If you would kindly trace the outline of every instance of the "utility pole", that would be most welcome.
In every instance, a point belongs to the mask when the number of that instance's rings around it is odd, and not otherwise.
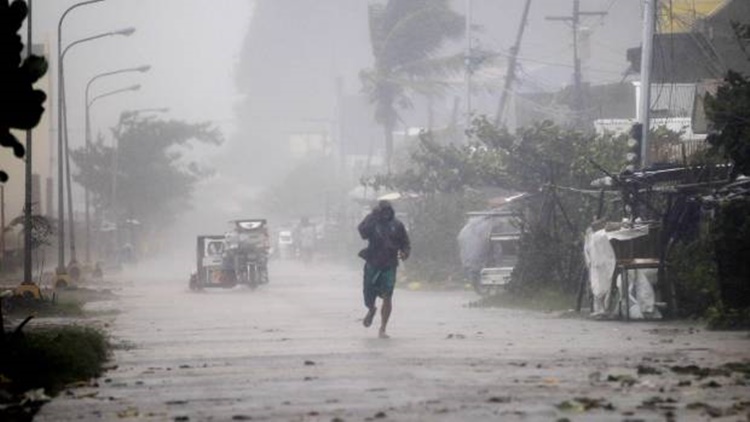
[[[5,249],[5,194],[4,185],[0,183],[0,272],[4,271]]]
[[[23,284],[33,284],[32,265],[32,255],[31,251],[32,241],[32,197],[33,193],[32,150],[32,129],[26,130],[26,152],[25,175],[25,195],[24,218],[24,275]],[[33,47],[32,26],[33,22],[32,1],[28,0],[27,33],[27,59],[31,56]]]
[[[574,107],[576,114],[576,125],[580,126],[582,117],[581,114],[583,107],[582,79],[581,64],[578,44],[580,23],[583,16],[606,16],[608,12],[584,12],[580,11],[580,0],[573,0],[573,11],[571,16],[547,16],[545,20],[556,21],[562,21],[570,24],[573,35],[574,83]]]
[[[518,55],[520,51],[521,42],[523,37],[532,0],[526,0],[525,6],[515,42],[514,45],[511,49],[511,55],[509,59],[505,82],[501,95],[499,104],[495,119],[495,126],[501,126],[504,122],[505,112],[507,105],[507,101],[509,96],[509,92],[515,80],[515,73]]]
[[[655,27],[657,6],[658,0],[645,0],[643,35],[641,57],[641,91],[639,108],[640,110],[640,123],[642,124],[641,153],[641,168],[646,168],[650,163],[648,139],[650,126],[651,80],[651,72],[653,56],[653,42]]]

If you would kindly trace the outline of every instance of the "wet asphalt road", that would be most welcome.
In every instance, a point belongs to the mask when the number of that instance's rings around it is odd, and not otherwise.
[[[337,266],[275,262],[271,269],[272,283],[254,291],[243,288],[195,293],[187,289],[187,275],[158,280],[144,273],[123,281],[116,306],[122,312],[111,318],[110,330],[116,345],[111,368],[95,385],[70,389],[42,408],[35,421],[106,420],[161,420],[379,421],[562,420],[707,420],[711,414],[720,414],[728,420],[748,420],[750,409],[750,380],[740,372],[720,371],[703,376],[675,373],[672,367],[720,368],[724,363],[750,360],[750,338],[746,332],[708,332],[687,324],[598,322],[527,311],[466,307],[477,296],[465,291],[435,292],[396,290],[390,340],[377,339],[377,322],[369,329],[363,328],[359,271]]]

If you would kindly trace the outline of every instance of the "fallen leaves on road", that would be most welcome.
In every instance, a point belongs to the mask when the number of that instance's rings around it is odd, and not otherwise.
[[[675,410],[677,401],[671,397],[663,398],[659,396],[654,396],[643,401],[638,407],[642,409],[657,410]]]
[[[637,381],[635,378],[629,375],[622,374],[620,375],[614,375],[610,374],[605,381],[612,382],[618,382],[624,387],[629,387],[634,385]]]
[[[117,416],[120,418],[134,418],[139,417],[139,411],[137,407],[128,407],[127,409],[117,412]]]
[[[580,397],[573,399],[564,401],[556,405],[557,408],[562,411],[567,411],[580,413],[592,410],[601,409],[610,411],[614,411],[615,407],[609,402],[604,399],[600,399],[585,397]]]
[[[717,376],[729,376],[731,372],[730,370],[723,368],[716,368],[700,367],[696,365],[689,365],[683,366],[675,365],[670,368],[674,373],[682,375],[690,375],[698,377],[700,379]]]
[[[184,405],[188,404],[188,401],[184,400],[170,400],[165,402],[166,405]]]
[[[646,375],[661,375],[662,373],[661,371],[655,368],[649,366],[643,365],[638,365],[637,368],[637,373],[639,376]]]
[[[711,417],[719,417],[723,416],[724,412],[720,408],[701,402],[692,402],[687,405],[685,409],[694,410],[700,410],[704,412]]]

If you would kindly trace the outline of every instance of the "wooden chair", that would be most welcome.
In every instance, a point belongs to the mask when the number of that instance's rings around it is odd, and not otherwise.
[[[630,321],[630,289],[629,270],[657,269],[659,277],[656,285],[661,285],[666,277],[666,264],[660,259],[661,237],[661,232],[659,224],[650,224],[648,235],[628,240],[610,240],[614,250],[616,259],[616,265],[612,277],[610,292],[614,292],[617,288],[617,277],[621,276],[622,280],[620,292],[621,297],[624,293],[625,305],[624,313],[622,307],[622,297],[618,302],[618,313],[620,317],[624,316],[626,321]],[[659,289],[655,289],[655,294],[658,294]]]

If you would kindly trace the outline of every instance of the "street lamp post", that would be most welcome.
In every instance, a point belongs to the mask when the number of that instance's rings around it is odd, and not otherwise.
[[[70,156],[69,139],[67,127],[67,107],[65,91],[64,64],[66,55],[72,46],[106,37],[118,35],[129,36],[135,32],[135,28],[129,27],[119,30],[106,32],[83,38],[75,41],[71,43],[61,52],[59,60],[60,78],[59,90],[60,90],[62,120],[59,126],[62,133],[65,153],[65,183],[67,183],[68,207],[70,230],[71,265],[77,263],[75,236],[72,193],[72,187],[70,165]]]
[[[111,206],[115,228],[115,251],[117,248],[117,225],[115,201],[114,199],[116,192],[116,183],[114,180],[116,179],[117,163],[117,136],[115,135],[113,148],[112,169],[113,174]],[[91,100],[87,102],[87,110],[90,110],[91,106],[97,101],[103,98],[125,92],[140,90],[141,85],[137,84],[128,87],[107,92],[94,96]]]
[[[62,130],[63,120],[63,93],[62,82],[63,78],[62,61],[62,27],[65,19],[68,14],[75,9],[83,6],[101,2],[105,0],[88,0],[73,5],[66,9],[61,16],[58,22],[57,40],[58,68],[57,76],[58,94],[58,181],[58,262],[57,273],[61,275],[66,273],[65,268],[64,250],[65,250],[64,210],[63,173],[63,155],[65,152]]]
[[[91,151],[90,101],[89,98],[90,89],[93,82],[101,78],[123,73],[136,72],[146,72],[150,70],[150,65],[145,65],[137,67],[121,69],[113,71],[101,73],[94,76],[89,80],[86,86],[85,93],[85,149],[88,157]],[[86,242],[85,255],[85,262],[90,264],[90,246],[91,242],[90,223],[90,202],[88,186],[84,186],[85,216],[85,238]]]

